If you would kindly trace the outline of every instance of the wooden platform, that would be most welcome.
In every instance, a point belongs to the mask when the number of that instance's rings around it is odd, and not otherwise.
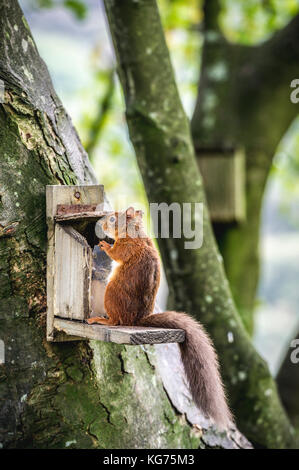
[[[151,327],[142,327],[118,326],[110,327],[103,325],[88,325],[87,323],[71,320],[56,318],[54,320],[54,329],[58,331],[77,338],[81,337],[86,339],[91,339],[120,344],[129,344],[133,345],[144,344],[173,343],[179,343],[185,341],[185,331],[181,329],[163,329]]]

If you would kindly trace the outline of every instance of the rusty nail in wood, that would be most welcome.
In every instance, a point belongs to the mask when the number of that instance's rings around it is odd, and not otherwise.
[[[81,192],[77,191],[75,193],[75,197],[78,199],[80,199],[81,194],[79,193]]]

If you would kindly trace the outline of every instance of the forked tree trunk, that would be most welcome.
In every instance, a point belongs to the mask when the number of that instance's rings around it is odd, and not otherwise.
[[[178,396],[170,380],[163,383],[158,371],[159,361],[153,348],[128,347],[98,342],[73,342],[57,344],[47,343],[45,334],[46,302],[45,279],[46,253],[45,186],[49,184],[86,184],[96,182],[88,160],[70,120],[55,93],[46,67],[40,57],[26,21],[16,0],[2,0],[0,22],[0,78],[5,84],[5,102],[0,105],[0,153],[1,157],[0,194],[0,338],[5,343],[5,364],[0,364],[0,446],[11,448],[93,448],[183,448],[212,446],[227,447],[245,447],[249,444],[237,433],[232,437],[219,436],[207,425],[210,433],[202,435],[198,428],[192,428],[191,422],[201,423],[193,409],[192,417],[189,405],[179,402],[176,410],[168,396]],[[178,383],[184,398],[185,390],[181,377]]]
[[[126,111],[129,130],[150,203],[161,203],[205,202],[204,190],[195,158],[188,122],[180,101],[155,0],[128,0],[120,2],[104,0],[118,63],[120,77],[126,102]],[[213,338],[219,355],[231,405],[240,428],[248,438],[260,446],[269,447],[290,447],[295,445],[293,430],[279,400],[275,384],[270,374],[266,363],[262,360],[253,347],[236,310],[211,228],[206,208],[204,214],[204,243],[200,249],[185,249],[183,238],[159,238],[159,243],[170,288],[172,292],[176,310],[184,310],[192,314],[204,324]]]

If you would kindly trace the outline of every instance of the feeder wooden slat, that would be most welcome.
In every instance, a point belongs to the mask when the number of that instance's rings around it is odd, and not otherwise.
[[[55,259],[56,273],[54,281],[54,316],[58,315],[66,318],[82,320],[88,317],[91,309],[90,301],[91,289],[92,263],[92,250],[83,236],[70,226],[63,226],[57,225],[55,232]]]

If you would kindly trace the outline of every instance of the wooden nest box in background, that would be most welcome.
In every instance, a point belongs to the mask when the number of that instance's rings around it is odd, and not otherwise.
[[[46,186],[47,223],[48,228],[47,281],[47,341],[65,341],[85,339],[92,339],[123,344],[145,344],[179,342],[184,341],[185,335],[184,330],[176,329],[163,329],[157,328],[96,325],[89,325],[84,321],[91,316],[105,316],[104,303],[104,295],[108,277],[111,270],[111,259],[97,246],[100,240],[106,239],[109,243],[114,243],[103,235],[96,233],[96,222],[106,214],[102,209],[104,202],[104,187],[100,185],[72,186],[57,186]]]
[[[231,223],[244,221],[246,217],[245,178],[245,159],[244,152],[240,149],[197,149],[197,155],[200,169],[204,183],[211,220],[216,223]]]

